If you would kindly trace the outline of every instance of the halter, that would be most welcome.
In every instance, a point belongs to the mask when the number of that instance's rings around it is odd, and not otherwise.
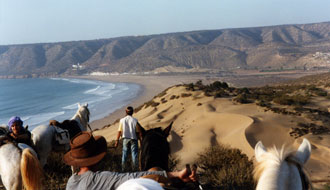
[[[285,158],[285,162],[286,160],[287,162],[292,164],[296,166],[299,172],[300,177],[302,185],[302,190],[308,190],[310,186],[310,189],[313,190],[312,184],[311,184],[309,179],[307,177],[304,171],[301,163],[293,157],[291,156],[289,156]]]

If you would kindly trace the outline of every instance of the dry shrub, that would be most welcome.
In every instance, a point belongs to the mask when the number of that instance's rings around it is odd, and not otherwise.
[[[181,97],[183,97],[183,98],[185,97],[189,97],[193,94],[189,93],[181,93]]]
[[[56,153],[52,152],[49,157],[47,163],[47,165],[44,170],[45,175],[45,179],[43,183],[45,189],[57,189],[55,190],[65,189],[66,185],[67,182],[72,173],[71,171],[71,167],[63,163],[63,153]],[[108,145],[108,150],[106,155],[102,161],[99,166],[104,171],[109,171],[120,172],[121,170],[121,157],[122,143],[119,143],[119,146],[115,149],[110,147],[113,147],[114,142],[113,142],[109,144]]]
[[[47,162],[47,164],[44,170],[45,176],[44,184],[45,189],[65,189],[66,184],[68,180],[71,175],[71,167],[67,165],[62,161],[64,153],[58,153],[52,152],[49,156]]]
[[[250,103],[252,102],[248,99],[246,94],[244,93],[242,94],[240,94],[234,98],[234,102],[235,101],[239,103],[244,104]]]
[[[246,155],[241,153],[240,149],[234,149],[226,147],[222,145],[218,145],[210,147],[203,152],[199,154],[197,161],[198,166],[201,168],[200,179],[202,183],[211,185],[211,186],[223,189],[253,189],[254,187],[253,177],[252,173],[253,169],[253,164]]]

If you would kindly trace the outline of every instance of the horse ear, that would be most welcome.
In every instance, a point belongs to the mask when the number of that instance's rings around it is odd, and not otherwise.
[[[261,161],[261,156],[268,151],[266,149],[260,140],[256,145],[255,148],[255,157],[258,163],[259,162]]]
[[[88,107],[88,103],[85,103],[84,106],[87,107]]]
[[[79,109],[81,106],[79,102],[77,104]]]
[[[299,147],[296,153],[296,157],[298,161],[299,160],[302,163],[306,163],[309,158],[310,158],[311,152],[311,146],[310,142],[306,139],[304,138],[302,143]]]
[[[170,133],[172,127],[173,121],[172,121],[169,126],[164,129],[163,131],[166,137],[168,137]]]

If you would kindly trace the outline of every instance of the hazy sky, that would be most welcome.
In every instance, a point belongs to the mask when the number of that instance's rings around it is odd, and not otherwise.
[[[298,24],[330,21],[330,0],[0,0],[0,45],[66,41],[84,40],[106,38],[135,35],[144,35],[197,30],[233,28],[276,25],[283,24]]]

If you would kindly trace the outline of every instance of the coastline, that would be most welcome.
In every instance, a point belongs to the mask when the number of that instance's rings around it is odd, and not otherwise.
[[[79,76],[78,78],[86,79],[91,80],[97,80],[107,82],[112,82],[133,83],[139,85],[141,89],[140,88],[139,92],[133,100],[120,108],[111,113],[105,117],[91,122],[90,125],[93,130],[100,129],[111,124],[117,120],[125,116],[124,108],[129,105],[135,108],[150,100],[155,96],[169,87],[174,85],[195,82],[198,80],[206,80],[206,76],[200,75],[189,75],[177,76],[179,75],[171,76],[149,76],[127,75],[118,75],[114,76]]]
[[[150,100],[155,96],[163,91],[167,88],[179,84],[185,84],[195,82],[199,80],[202,80],[204,84],[213,82],[217,80],[227,82],[229,85],[237,87],[250,87],[263,86],[267,84],[278,83],[298,78],[304,76],[313,74],[308,72],[298,73],[293,74],[283,73],[265,73],[267,74],[256,72],[244,72],[240,73],[237,73],[237,75],[195,74],[184,75],[116,75],[94,76],[90,75],[86,76],[72,76],[70,77],[91,80],[97,80],[105,82],[126,83],[133,83],[139,85],[141,89],[134,99],[105,117],[91,122],[90,125],[93,130],[100,129],[110,125],[119,119],[125,116],[124,110],[128,105],[133,106],[133,108],[137,107]]]

